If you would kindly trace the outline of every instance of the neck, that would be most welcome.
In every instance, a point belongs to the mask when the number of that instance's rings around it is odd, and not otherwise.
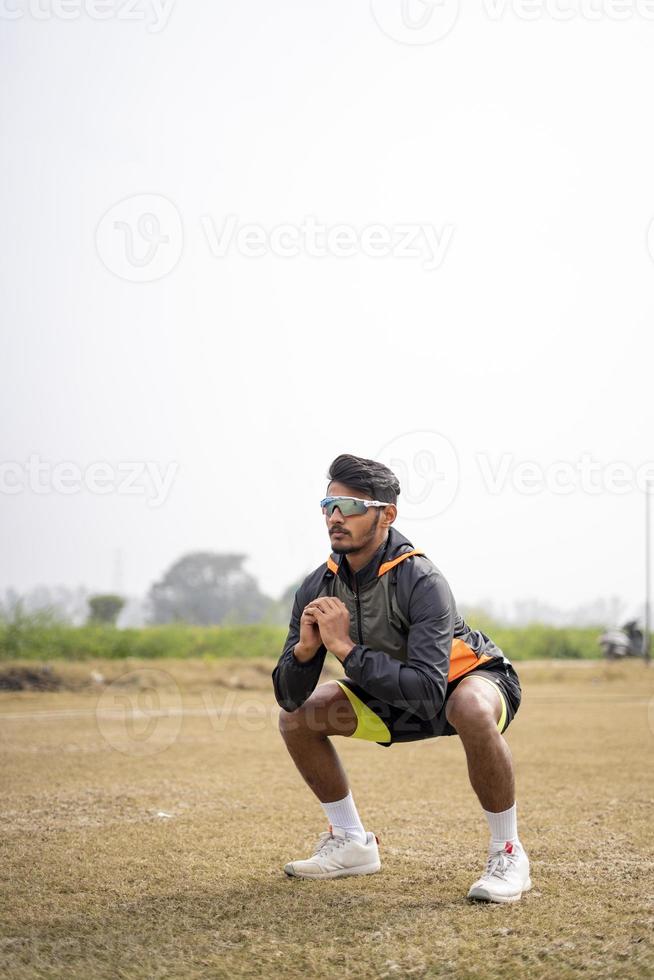
[[[377,550],[387,541],[389,531],[371,542],[359,551],[345,555],[348,565],[352,572],[356,573],[367,565]]]

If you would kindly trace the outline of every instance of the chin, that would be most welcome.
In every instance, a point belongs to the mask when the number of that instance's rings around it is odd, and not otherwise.
[[[339,554],[346,554],[351,552],[355,550],[355,546],[350,544],[335,542],[337,543],[332,543],[332,552]]]

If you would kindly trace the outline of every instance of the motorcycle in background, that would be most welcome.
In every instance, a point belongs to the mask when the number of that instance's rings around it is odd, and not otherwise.
[[[608,660],[617,660],[629,657],[642,657],[644,652],[643,647],[643,633],[636,619],[626,623],[620,628],[611,628],[605,631],[599,638],[598,642],[602,650],[604,658]]]

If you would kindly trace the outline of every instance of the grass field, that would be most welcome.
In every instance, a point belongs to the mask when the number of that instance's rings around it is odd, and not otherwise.
[[[71,978],[323,977],[327,978],[480,977],[488,978],[647,977],[654,975],[654,899],[653,816],[654,672],[637,663],[608,665],[581,661],[521,664],[524,702],[507,736],[516,763],[521,837],[531,856],[534,890],[514,907],[471,905],[464,899],[485,858],[486,828],[467,780],[462,749],[456,737],[390,748],[337,738],[364,822],[381,837],[382,872],[374,876],[319,882],[286,879],[281,869],[286,860],[305,855],[324,825],[322,811],[295,771],[276,729],[277,712],[270,686],[271,660],[239,662],[135,661],[57,665],[61,691],[0,693],[2,796],[2,925],[0,974],[12,978]]]

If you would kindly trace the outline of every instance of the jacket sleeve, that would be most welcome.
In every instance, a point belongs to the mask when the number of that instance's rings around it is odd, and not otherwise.
[[[281,707],[289,712],[301,707],[317,685],[327,652],[325,646],[321,645],[314,657],[309,662],[300,662],[295,658],[294,649],[300,638],[300,618],[307,601],[301,586],[296,593],[288,633],[282,654],[272,674],[273,684],[276,700]]]
[[[382,651],[372,650],[364,645],[356,645],[342,663],[346,675],[375,697],[427,720],[434,718],[442,708],[445,700],[456,611],[455,603],[447,581],[435,567],[431,566],[424,574],[420,574],[411,591],[408,608],[409,629],[407,643],[407,658],[405,663]],[[398,602],[400,592],[398,579]]]

